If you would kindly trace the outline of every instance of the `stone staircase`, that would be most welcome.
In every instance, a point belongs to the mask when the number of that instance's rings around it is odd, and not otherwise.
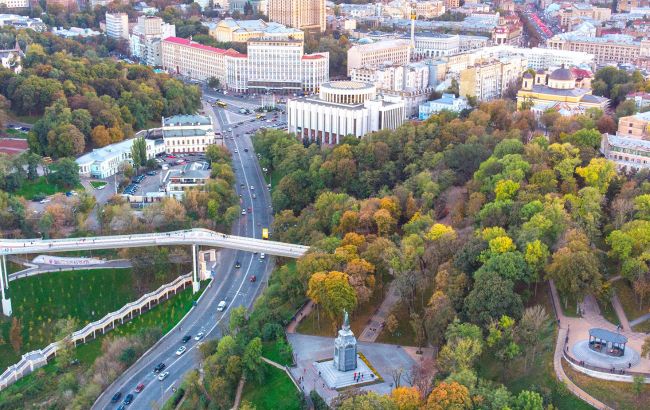
[[[373,379],[372,375],[372,371],[367,367],[363,361],[359,358],[357,362],[357,368],[358,369],[346,372],[340,372],[333,367],[333,361],[331,360],[323,362],[316,362],[312,365],[319,371],[322,378],[330,389],[338,389],[354,385],[361,385],[373,381],[377,379],[377,374]],[[361,371],[364,375],[363,380],[355,381],[354,376]]]

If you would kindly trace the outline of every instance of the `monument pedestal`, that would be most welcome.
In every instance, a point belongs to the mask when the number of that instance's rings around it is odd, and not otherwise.
[[[6,316],[11,316],[12,314],[12,308],[11,299],[7,298],[8,299],[2,299],[2,313]]]
[[[334,366],[333,360],[329,360],[321,362],[314,363],[314,367],[318,370],[322,379],[330,389],[338,389],[350,386],[368,384],[366,383],[377,381],[379,377],[366,365],[364,361],[357,357],[357,368],[352,371],[339,371]],[[363,378],[355,377],[363,374]]]

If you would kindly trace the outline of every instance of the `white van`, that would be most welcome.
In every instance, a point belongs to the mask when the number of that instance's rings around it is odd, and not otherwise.
[[[220,312],[224,310],[226,306],[226,302],[225,301],[221,301],[218,305],[217,310],[218,311]]]

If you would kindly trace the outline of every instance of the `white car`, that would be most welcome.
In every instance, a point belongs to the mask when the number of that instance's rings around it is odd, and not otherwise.
[[[242,209],[241,215],[246,215],[246,209]]]
[[[265,257],[265,253],[261,253],[260,255],[260,259],[264,259]]]
[[[199,341],[204,336],[204,332],[202,331],[198,333],[194,338],[195,341]]]
[[[250,190],[254,190],[254,186],[251,185],[250,188]]]
[[[164,380],[168,377],[169,373],[170,372],[166,371],[159,374],[157,378],[158,378],[159,381],[163,381]]]
[[[225,301],[221,301],[218,305],[217,310],[218,311],[220,312],[224,310],[226,306],[226,302]]]
[[[186,346],[182,346],[176,351],[176,355],[179,356],[183,354],[187,349]]]
[[[239,152],[237,148],[236,150],[235,148],[234,153],[238,153]]]
[[[43,204],[49,203],[51,200],[49,198],[45,198],[41,200],[40,203]]]

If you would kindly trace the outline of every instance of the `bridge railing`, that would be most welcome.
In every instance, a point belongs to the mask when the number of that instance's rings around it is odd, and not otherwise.
[[[118,310],[114,312],[109,313],[102,318],[94,322],[88,324],[81,329],[72,333],[71,340],[75,345],[85,343],[89,336],[95,337],[97,332],[102,332],[102,334],[113,329],[113,325],[116,320],[123,320],[127,315],[129,320],[134,317],[133,312],[141,313],[146,306],[151,306],[151,302],[155,300],[156,304],[164,296],[172,291],[176,293],[178,289],[192,283],[192,273],[180,276],[170,283],[162,285],[156,290],[145,294],[135,301],[128,303]],[[29,352],[22,355],[21,359],[18,363],[8,367],[0,376],[0,390],[4,389],[24,376],[45,365],[55,357],[60,345],[63,342],[59,341],[50,344],[44,348]]]

